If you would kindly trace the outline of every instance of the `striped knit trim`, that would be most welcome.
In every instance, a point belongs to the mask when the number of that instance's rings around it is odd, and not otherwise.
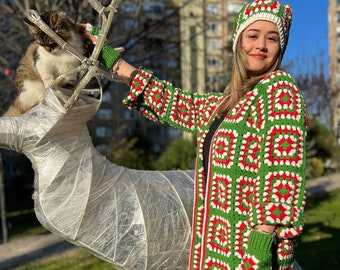
[[[279,31],[280,37],[280,44],[283,53],[287,45],[292,18],[292,10],[290,5],[282,5],[276,0],[256,0],[248,4],[243,7],[236,17],[234,22],[233,37],[233,52],[235,53],[238,40],[241,34],[248,26],[257,21],[261,20],[268,21],[272,22],[277,25]]]

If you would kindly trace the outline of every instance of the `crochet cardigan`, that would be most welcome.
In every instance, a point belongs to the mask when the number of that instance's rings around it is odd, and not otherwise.
[[[305,202],[305,141],[307,121],[304,100],[293,78],[285,71],[276,71],[265,77],[230,110],[214,135],[212,141],[208,171],[204,173],[203,164],[203,144],[207,133],[216,115],[216,108],[226,99],[221,93],[197,94],[176,88],[170,83],[159,79],[150,71],[140,68],[133,81],[128,95],[122,103],[130,109],[137,109],[148,118],[192,133],[197,136],[197,153],[194,196],[194,208],[192,228],[192,239],[189,269],[293,269],[296,239],[302,231],[304,220],[303,213]],[[270,235],[252,231],[252,227],[259,224],[276,225],[276,240]]]

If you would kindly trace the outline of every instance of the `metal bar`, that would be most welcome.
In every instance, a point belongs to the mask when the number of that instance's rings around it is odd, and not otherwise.
[[[127,78],[123,78],[104,70],[99,67],[98,58],[103,46],[112,23],[114,14],[120,3],[120,0],[112,0],[108,6],[103,6],[98,0],[88,0],[92,7],[97,11],[102,23],[99,36],[91,55],[88,59],[80,52],[57,35],[41,18],[38,12],[34,10],[30,10],[27,14],[27,18],[45,33],[52,38],[64,49],[73,55],[82,62],[81,66],[75,69],[69,71],[59,76],[54,82],[51,87],[55,86],[64,78],[74,73],[79,73],[83,75],[71,97],[69,99],[65,104],[65,108],[69,109],[74,103],[84,88],[92,78],[101,76],[114,81],[127,83]]]
[[[87,68],[87,72],[82,79],[78,84],[73,94],[65,104],[65,108],[70,108],[74,103],[84,87],[85,87],[92,77],[98,76],[99,74],[103,74],[103,72],[98,72],[99,68],[98,65],[96,65],[98,57],[103,46],[112,23],[113,17],[120,2],[120,0],[112,0],[110,4],[106,7],[102,5],[99,1],[95,0],[89,0],[89,2],[93,8],[97,11],[102,21],[102,25],[98,39],[96,43],[93,51],[90,57],[89,65],[84,65],[82,68],[86,70]],[[118,77],[112,75],[111,80]]]

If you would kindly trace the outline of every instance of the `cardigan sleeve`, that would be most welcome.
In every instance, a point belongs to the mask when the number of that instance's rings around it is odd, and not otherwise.
[[[258,85],[259,94],[263,104],[263,127],[260,131],[262,140],[259,157],[259,167],[257,189],[254,199],[249,223],[253,226],[260,224],[277,225],[276,233],[279,239],[292,239],[299,235],[302,231],[304,220],[303,214],[305,202],[305,171],[306,149],[305,143],[307,120],[304,99],[294,80],[288,73],[281,71],[277,71],[262,80]]]
[[[154,76],[152,72],[148,70],[140,68],[131,85],[128,95],[123,101],[123,105],[130,109],[138,109],[142,115],[154,121],[162,123],[166,123],[173,127],[178,128],[191,133],[197,134],[200,125],[207,121],[221,99],[223,97],[221,93],[205,94],[200,95],[196,93],[193,93],[176,88],[169,82],[161,80]]]

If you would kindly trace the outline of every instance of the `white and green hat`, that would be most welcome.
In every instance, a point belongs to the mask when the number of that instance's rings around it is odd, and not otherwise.
[[[290,5],[285,5],[281,4],[276,0],[255,0],[248,4],[243,7],[238,14],[235,19],[233,29],[233,51],[235,54],[236,46],[237,42],[241,34],[248,26],[257,21],[262,20],[268,21],[272,22],[276,24],[278,28],[280,36],[280,43],[283,55],[286,48],[288,42],[289,32],[292,21],[292,9]]]

